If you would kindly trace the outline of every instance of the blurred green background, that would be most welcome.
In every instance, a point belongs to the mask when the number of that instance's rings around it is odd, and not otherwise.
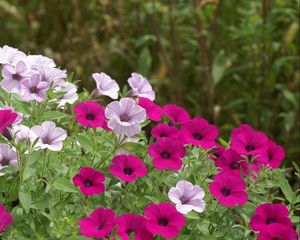
[[[104,71],[118,81],[122,86],[133,71],[143,74],[151,81],[157,93],[157,103],[162,104],[171,102],[184,106],[193,116],[201,115],[219,127],[223,138],[228,140],[230,131],[241,123],[249,123],[259,130],[266,132],[268,136],[284,146],[287,152],[287,164],[299,160],[299,31],[298,14],[299,0],[160,0],[91,0],[87,1],[79,0],[0,0],[0,45],[6,44],[34,54],[43,54],[55,59],[56,63],[71,72],[75,72],[76,79],[81,79],[80,87],[90,90],[94,88],[94,83],[91,77],[92,72]]]

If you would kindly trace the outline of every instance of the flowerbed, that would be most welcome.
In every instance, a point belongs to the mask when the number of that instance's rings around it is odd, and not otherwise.
[[[174,104],[167,104],[162,107],[155,104],[155,93],[147,79],[134,72],[121,92],[116,81],[104,73],[94,73],[92,77],[96,83],[96,89],[90,94],[86,91],[78,93],[73,76],[58,68],[52,59],[38,55],[27,55],[16,49],[4,45],[0,50],[0,62],[2,66],[0,122],[1,141],[0,148],[0,235],[4,239],[130,239],[143,240],[172,238],[181,239],[298,239],[295,227],[299,221],[295,213],[299,208],[299,197],[293,191],[286,178],[287,171],[280,167],[285,155],[284,149],[264,134],[247,124],[237,126],[226,140],[219,138],[218,128],[199,116],[193,117],[183,108]],[[109,98],[113,99],[107,104],[102,103]]]

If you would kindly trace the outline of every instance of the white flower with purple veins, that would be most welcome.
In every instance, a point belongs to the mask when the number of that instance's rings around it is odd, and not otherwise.
[[[106,74],[102,72],[100,73],[94,73],[92,76],[96,82],[96,88],[93,92],[92,95],[96,97],[98,97],[102,95],[108,96],[113,99],[117,99],[118,97],[118,93],[120,89],[118,85],[115,80],[114,80],[109,76]]]
[[[113,130],[114,134],[123,135],[129,137],[133,136],[141,131],[141,127],[140,123],[146,120],[146,113],[145,109],[136,104],[136,102],[131,98],[124,98],[119,101],[120,102],[116,101],[112,102],[106,106],[105,115],[108,120],[108,127]]]
[[[3,79],[0,84],[1,87],[5,90],[10,93],[12,92],[16,92],[18,93],[20,89],[20,82],[25,79],[29,77],[33,72],[33,71],[29,69],[27,65],[24,61],[21,60],[17,62],[15,66],[9,64],[5,64],[3,67],[2,72]]]
[[[67,77],[66,70],[62,70],[57,68],[50,67],[39,65],[41,66],[36,66],[35,69],[40,73],[42,82],[43,81],[48,82],[49,86],[52,87],[56,87],[64,83],[64,79]]]
[[[186,214],[193,210],[197,212],[203,212],[205,208],[205,203],[203,199],[205,195],[204,190],[203,192],[202,188],[187,181],[182,180],[184,181],[179,181],[176,185],[176,187],[172,187],[169,191],[168,195],[170,200],[177,205],[176,206],[177,211],[183,214]]]
[[[8,144],[0,144],[0,170],[8,166],[17,165],[18,161],[17,154]],[[0,176],[3,176],[4,174],[5,173],[0,173]]]
[[[155,98],[155,93],[152,89],[152,87],[146,78],[141,75],[137,73],[132,73],[130,79],[129,77],[128,82],[131,88],[132,88],[130,92],[129,91],[129,96],[138,96],[147,98],[154,102]]]
[[[60,108],[64,106],[65,106],[66,103],[73,104],[78,98],[77,89],[76,85],[73,84],[69,82],[65,82],[65,80],[63,83],[55,88],[54,91],[58,93],[65,93],[65,94],[59,97],[58,100],[58,107]]]
[[[28,55],[27,59],[31,67],[34,68],[38,66],[42,66],[49,67],[53,68],[57,66],[56,65],[54,61],[52,59],[42,55]]]
[[[22,52],[15,48],[10,47],[6,45],[1,48],[0,46],[0,64],[13,64],[22,59],[25,59],[26,57],[25,53]]]
[[[25,101],[29,101],[36,100],[37,102],[41,102],[45,100],[46,98],[46,93],[49,88],[49,86],[47,82],[41,81],[41,77],[40,74],[36,73],[35,73],[28,78],[21,81],[20,86],[21,98]]]
[[[11,131],[12,133],[15,137],[16,142],[30,141],[32,139],[36,139],[37,137],[31,130],[29,127],[19,124],[21,125],[18,125],[12,126]]]
[[[52,151],[60,151],[63,147],[63,142],[66,138],[67,136],[67,132],[63,129],[59,127],[56,127],[55,123],[51,121],[46,121],[41,124],[43,125],[33,126],[30,130],[37,136],[38,140],[35,146],[35,149],[48,149]],[[30,139],[32,143],[36,140],[36,136]]]

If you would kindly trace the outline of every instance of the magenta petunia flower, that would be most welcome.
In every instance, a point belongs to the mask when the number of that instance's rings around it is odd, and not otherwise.
[[[291,221],[288,216],[288,208],[281,204],[275,204],[265,203],[267,204],[262,204],[256,208],[255,213],[252,217],[250,221],[250,225],[253,230],[256,231],[260,231],[267,227],[267,226],[271,224],[278,223],[284,225],[288,227],[291,227],[292,225]]]
[[[182,124],[190,120],[190,117],[187,111],[183,108],[175,104],[167,104],[163,107],[163,111],[166,116],[170,119],[172,125],[173,124]]]
[[[91,238],[105,238],[109,236],[116,224],[115,212],[113,210],[101,207],[95,209],[89,216],[82,219],[78,222],[78,223],[80,227],[80,233],[86,237]]]
[[[296,231],[292,228],[281,224],[275,223],[267,226],[259,232],[257,239],[258,240],[298,240],[298,235]]]
[[[248,200],[248,196],[246,192],[245,193],[246,188],[246,184],[244,182],[239,176],[230,174],[231,173],[226,172],[222,172],[214,176],[214,181],[209,185],[209,189],[212,195],[216,198],[217,198],[221,205],[230,207],[234,207],[236,205],[244,205],[247,201]]]
[[[37,125],[32,127],[31,130],[34,134],[32,136],[31,141],[32,143],[36,141],[36,137],[38,140],[35,145],[35,149],[39,150],[40,149],[48,149],[52,151],[60,151],[63,147],[63,142],[66,138],[67,136],[67,132],[63,129],[59,127],[56,127],[55,123],[51,121],[46,121],[41,124],[42,125]]]
[[[5,129],[13,123],[15,123],[14,122],[18,116],[17,113],[14,112],[8,109],[1,109],[0,112],[0,133],[3,133]]]
[[[96,83],[96,88],[93,92],[92,94],[94,97],[98,97],[102,95],[108,96],[113,99],[117,99],[118,98],[118,94],[120,89],[118,85],[115,80],[114,80],[109,76],[106,74],[102,72],[100,73],[94,73],[92,76]]]
[[[249,125],[244,126],[243,124],[243,127],[238,130],[234,130],[232,134],[232,138],[230,143],[230,147],[235,151],[240,154],[243,155],[253,156],[262,155],[266,153],[268,148],[268,138],[264,133],[250,129]]]
[[[138,158],[135,156],[129,154],[127,155],[119,155],[113,158],[112,161],[112,165],[108,168],[112,175],[120,179],[125,182],[133,182],[139,177],[144,177],[147,173],[147,167],[143,164],[142,160]]]
[[[118,217],[117,221],[118,227],[116,234],[117,233],[119,237],[123,240],[127,240],[131,239],[130,236],[133,236],[132,240],[153,240],[153,235],[147,230],[146,225],[146,218],[142,216],[133,214],[122,214],[122,215]]]
[[[11,148],[8,144],[0,143],[0,170],[6,167],[11,166],[16,166],[18,163],[18,159],[16,151]],[[0,176],[3,176],[4,174],[5,173],[0,173]]]
[[[285,158],[285,152],[282,146],[278,145],[273,141],[270,140],[268,143],[268,152],[267,150],[268,165],[272,168],[279,168],[283,159]]]
[[[94,128],[101,127],[103,126],[105,120],[104,111],[103,107],[99,104],[95,102],[91,101],[84,101],[86,102],[81,102],[76,104],[74,108],[74,111],[76,115],[76,121],[82,125],[82,126]]]
[[[241,124],[238,128],[234,128],[231,133],[231,138],[233,138],[239,134],[240,133],[246,131],[254,131],[254,130],[251,125],[247,124]]]
[[[155,103],[148,99],[143,97],[140,97],[138,100],[138,104],[146,110],[147,116],[150,120],[157,122],[161,120],[163,112],[160,106],[156,105]]]
[[[141,75],[137,73],[132,73],[130,78],[128,80],[129,86],[130,84],[131,89],[128,94],[128,96],[137,96],[147,98],[154,102],[155,98],[155,93],[152,88],[152,87],[147,79]]]
[[[168,193],[168,196],[171,201],[176,204],[176,207],[177,211],[183,214],[186,214],[193,210],[200,213],[204,211],[205,207],[205,203],[203,199],[205,195],[204,191],[203,190],[200,186],[196,185],[194,185],[188,181],[182,180],[177,183],[176,186],[171,188]]]
[[[210,158],[211,160],[216,161],[222,156],[225,151],[226,150],[224,146],[217,144],[217,145],[212,153],[211,152]]]
[[[141,131],[141,127],[140,123],[146,120],[146,113],[145,109],[140,106],[136,104],[135,100],[128,98],[122,98],[119,102],[117,101],[112,102],[106,106],[105,115],[108,120],[108,126],[115,134],[120,135],[124,135],[128,137],[131,137],[137,134]]]
[[[10,93],[15,92],[19,93],[20,89],[20,82],[25,79],[29,77],[30,77],[33,72],[34,71],[31,71],[23,60],[21,60],[17,62],[15,66],[13,65],[7,64],[3,66],[2,73],[3,79],[0,84],[1,88]]]
[[[184,147],[179,141],[166,137],[162,138],[158,138],[157,142],[151,144],[148,148],[148,152],[149,154],[152,158],[154,167],[160,170],[170,169],[171,170],[179,170],[182,166],[182,159],[185,155],[186,151]]]
[[[228,171],[226,170],[237,172],[239,175],[242,170],[242,173],[247,175],[248,173],[248,169],[249,167],[247,162],[245,158],[239,154],[234,151],[230,149],[228,149],[215,161],[217,167],[224,171]]]
[[[100,194],[104,192],[105,188],[104,182],[105,178],[104,174],[100,171],[94,169],[90,167],[84,167],[82,168],[81,168],[78,174],[77,174],[73,177],[73,181],[74,185],[80,187],[80,191],[84,194],[88,196],[90,196]]]
[[[183,122],[182,128],[182,132],[186,133],[182,136],[185,138],[184,141],[191,144],[195,146],[200,146],[205,149],[209,149],[215,146],[216,146],[216,144],[215,140],[218,135],[218,129],[214,125],[210,124],[204,119],[200,117],[198,117],[191,120],[184,123]]]
[[[144,214],[147,219],[146,226],[149,231],[153,234],[157,234],[161,235],[165,238],[174,238],[178,236],[182,227],[184,227],[185,223],[185,219],[183,215],[177,211],[175,207],[171,204],[162,202],[164,203],[156,204],[149,204],[146,208]]]
[[[43,81],[41,81],[41,76],[38,74],[32,74],[30,77],[23,80],[20,83],[21,98],[25,101],[28,101],[35,100],[39,102],[41,102],[45,100],[46,98],[46,93],[49,88],[48,83]]]
[[[178,136],[178,131],[175,127],[167,125],[168,124],[159,124],[151,130],[151,135],[156,138],[167,137],[171,137],[169,138],[176,139]]]
[[[14,221],[12,215],[8,212],[6,210],[4,206],[5,205],[0,204],[0,233],[2,232],[11,225],[12,225]]]

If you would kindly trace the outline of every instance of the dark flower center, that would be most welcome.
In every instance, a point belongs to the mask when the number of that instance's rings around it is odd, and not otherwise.
[[[239,168],[239,164],[236,162],[232,162],[230,166],[231,169],[234,170],[238,169]]]
[[[104,224],[100,224],[102,225],[99,225],[97,229],[100,230],[102,230],[104,228]]]
[[[47,135],[46,137],[42,139],[43,144],[51,144],[52,142],[52,141]]]
[[[275,222],[277,221],[273,218],[267,218],[266,223],[267,224],[277,223]]]
[[[128,114],[124,113],[120,116],[120,121],[123,122],[129,122],[130,120],[130,116]]]
[[[222,195],[225,196],[225,197],[230,195],[230,190],[226,188],[223,188],[221,191]]]
[[[168,220],[165,218],[159,218],[158,221],[158,225],[163,226],[167,226],[168,224]]]
[[[93,114],[89,113],[87,114],[86,115],[86,119],[91,121],[95,119],[95,116]]]
[[[281,240],[281,237],[276,237],[278,236],[274,237],[273,236],[272,240]]]
[[[183,196],[180,198],[180,200],[182,203],[183,204],[187,204],[189,201],[189,199]]]
[[[164,153],[161,153],[161,157],[164,159],[168,159],[170,156],[170,154],[166,152],[162,152]]]
[[[247,145],[245,148],[247,152],[250,152],[256,149],[255,148],[253,145]]]
[[[269,161],[272,160],[273,156],[272,154],[268,154],[268,159]]]
[[[39,89],[35,86],[32,87],[28,90],[32,93],[38,93],[39,91]]]
[[[204,137],[199,133],[194,133],[193,136],[193,138],[197,140],[200,140]]]
[[[124,171],[123,169],[124,174],[129,175],[131,175],[133,173],[133,169],[131,168],[124,168]]]
[[[88,180],[85,180],[84,182],[84,186],[87,187],[91,187],[93,185],[92,181]]]
[[[4,166],[8,166],[10,162],[10,160],[5,158],[1,160],[1,165]]]
[[[22,77],[21,76],[20,74],[16,73],[17,74],[13,74],[12,76],[14,80],[20,81]]]
[[[128,229],[127,228],[126,233],[128,236],[135,233],[136,232],[132,229]]]

